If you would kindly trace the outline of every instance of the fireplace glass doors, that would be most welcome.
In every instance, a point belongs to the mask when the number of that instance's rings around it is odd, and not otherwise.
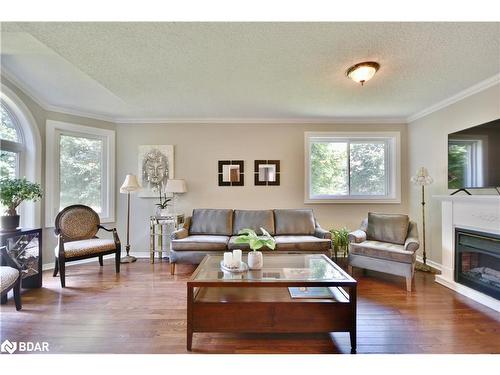
[[[491,234],[456,228],[455,231],[455,281],[500,300],[500,236]]]

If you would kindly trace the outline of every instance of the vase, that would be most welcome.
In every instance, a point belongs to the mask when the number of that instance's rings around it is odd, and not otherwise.
[[[249,269],[254,270],[260,270],[263,266],[263,256],[262,252],[258,251],[250,251],[248,254],[248,263]]]
[[[167,208],[163,208],[157,207],[156,212],[156,216],[161,217],[166,217],[170,215],[169,209]]]

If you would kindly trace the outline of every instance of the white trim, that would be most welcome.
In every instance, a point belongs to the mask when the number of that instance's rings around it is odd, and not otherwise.
[[[102,223],[115,222],[115,131],[113,130],[92,127],[57,121],[46,120],[46,164],[45,227],[53,227],[55,218],[59,209],[57,196],[59,195],[58,180],[58,172],[55,166],[59,156],[57,155],[59,148],[55,141],[59,131],[66,131],[103,137],[105,140],[105,145],[106,163],[105,167],[106,179],[105,194],[106,198],[105,202],[107,206],[104,212],[108,215],[100,218]]]
[[[117,118],[114,120],[117,125],[130,125],[153,124],[230,124],[234,125],[243,124],[281,124],[285,125],[292,124],[389,124],[406,124],[406,118],[402,117],[315,117],[293,118],[254,118],[250,117],[238,118],[174,118],[164,117],[166,118]]]
[[[401,134],[398,130],[394,132],[386,131],[360,132],[304,132],[304,204],[336,204],[340,203],[355,204],[401,204]],[[379,138],[385,139],[390,138],[392,141],[391,153],[388,162],[392,163],[388,169],[390,174],[395,175],[389,175],[388,187],[390,184],[391,197],[384,196],[380,197],[363,196],[357,197],[351,195],[344,197],[328,197],[324,199],[319,198],[313,199],[310,196],[310,156],[309,139],[314,137],[328,137],[352,139],[357,138],[362,139],[366,138],[370,139]]]
[[[495,75],[472,86],[455,94],[448,98],[439,102],[408,117],[406,121],[408,124],[428,115],[451,105],[468,97],[478,93],[487,89],[495,85],[500,83],[500,73]]]
[[[1,83],[1,90],[0,94],[1,98],[7,105],[17,119],[18,124],[21,128],[24,146],[22,153],[21,167],[20,171],[28,180],[42,184],[41,169],[42,151],[41,136],[36,122],[31,112],[23,102],[10,88]],[[37,202],[24,202],[20,208],[20,213],[23,227],[41,227],[41,201]],[[29,211],[33,215],[28,215]]]

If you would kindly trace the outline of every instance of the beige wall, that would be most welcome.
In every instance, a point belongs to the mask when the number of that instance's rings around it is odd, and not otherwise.
[[[406,172],[407,158],[407,142],[406,125],[402,124],[359,125],[353,124],[340,125],[260,124],[184,124],[180,125],[164,124],[152,125],[117,125],[117,185],[119,186],[127,173],[137,173],[137,154],[139,145],[156,144],[171,144],[175,146],[175,177],[185,179],[188,185],[188,192],[179,198],[179,210],[188,214],[195,207],[219,208],[240,208],[244,209],[313,207],[321,225],[326,228],[346,226],[351,229],[357,228],[362,218],[370,211],[407,213],[408,207],[408,176]],[[400,131],[402,143],[402,204],[326,204],[304,205],[304,131],[370,131],[372,130],[389,131]],[[132,201],[131,231],[131,243],[133,251],[143,252],[148,251],[149,241],[149,232],[148,223],[149,217],[154,211],[156,200],[134,197]],[[245,160],[245,187],[219,187],[217,181],[217,161],[226,159]],[[254,159],[281,159],[281,186],[253,186],[253,163]],[[125,231],[126,197],[118,194],[117,215],[118,227],[123,238]]]
[[[447,183],[447,140],[448,134],[500,118],[500,85],[496,85],[490,88],[408,124],[409,156],[409,173],[413,174],[419,166],[426,166],[435,182],[427,188],[426,220],[427,232],[427,254],[429,259],[441,264],[441,209],[440,202],[431,195],[448,194]],[[409,212],[411,217],[418,218],[418,222],[421,223],[420,190],[414,187],[410,187],[409,204]]]

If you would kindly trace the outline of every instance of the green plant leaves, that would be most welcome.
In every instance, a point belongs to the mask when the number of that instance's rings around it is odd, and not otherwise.
[[[0,178],[0,202],[7,208],[6,213],[9,215],[16,215],[16,208],[24,201],[36,201],[42,197],[42,192],[41,185],[37,183],[32,183],[25,178],[21,179],[13,179],[8,177]]]
[[[257,234],[254,230],[247,228],[243,229],[238,232],[239,236],[235,239],[235,243],[244,244],[242,243],[249,244],[250,248],[255,251],[265,246],[273,251],[275,249],[276,245],[275,239],[263,228],[261,226],[261,230],[263,234],[262,236],[257,235]]]

